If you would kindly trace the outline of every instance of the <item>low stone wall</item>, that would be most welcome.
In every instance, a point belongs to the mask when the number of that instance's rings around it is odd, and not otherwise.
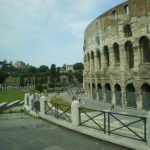
[[[119,145],[133,149],[142,150],[149,150],[150,148],[150,112],[148,113],[147,120],[147,143],[141,142],[142,141],[137,142],[136,140],[128,139],[123,137],[112,135],[104,134],[103,132],[99,132],[98,130],[82,126],[78,125],[80,124],[80,118],[79,114],[80,102],[76,101],[76,100],[72,102],[71,107],[71,115],[70,113],[71,118],[71,122],[67,122],[69,121],[59,119],[54,116],[49,116],[51,115],[46,114],[46,102],[48,101],[48,97],[46,97],[42,94],[39,94],[31,95],[28,93],[26,93],[24,99],[24,108],[32,115],[36,117],[42,118],[49,121],[54,123],[65,127],[72,130],[85,134],[99,139],[103,140]],[[40,106],[39,110],[35,110],[34,107],[34,102],[35,102],[38,101],[40,102]]]
[[[31,89],[35,87],[33,86],[1,86],[0,84],[0,91],[4,91],[13,90],[18,90],[27,89]]]

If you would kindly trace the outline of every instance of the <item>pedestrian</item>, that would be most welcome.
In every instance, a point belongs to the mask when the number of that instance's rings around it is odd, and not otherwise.
[[[81,99],[79,97],[78,101],[80,102]]]

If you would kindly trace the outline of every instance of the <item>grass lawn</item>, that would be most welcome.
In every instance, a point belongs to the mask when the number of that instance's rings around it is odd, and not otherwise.
[[[63,99],[61,97],[57,97],[55,96],[51,98],[50,102],[59,104],[71,106],[71,104],[67,102]]]
[[[9,103],[14,101],[19,100],[23,101],[24,97],[25,91],[17,90],[10,90],[6,91],[0,91],[0,103],[5,102],[9,102]]]
[[[60,110],[66,111],[64,110],[68,109],[68,106],[71,106],[71,103],[67,102],[63,99],[61,97],[57,97],[55,96],[51,98],[50,102],[60,104],[58,108]],[[84,108],[82,110],[81,108],[81,113],[87,112],[85,113],[89,112],[93,112],[93,110],[88,109]],[[69,113],[71,113],[70,109],[68,112]],[[67,106],[62,106],[65,105]]]
[[[65,101],[63,98],[54,96],[55,97],[53,97],[50,99],[50,103],[53,103],[58,104],[58,109],[62,111],[64,111],[68,110],[67,113],[71,113],[71,112],[70,108],[69,110],[67,109],[71,107],[71,104]]]

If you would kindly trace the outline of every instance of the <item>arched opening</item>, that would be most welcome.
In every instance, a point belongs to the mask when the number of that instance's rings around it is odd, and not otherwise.
[[[91,51],[91,57],[92,65],[94,68],[94,53],[95,52]]]
[[[143,83],[141,90],[142,88],[142,99],[143,109],[148,110],[150,110],[150,85],[146,83],[144,85]]]
[[[140,48],[142,52],[142,56],[143,62],[150,62],[150,42],[148,37],[144,36],[140,38],[139,42]]]
[[[129,24],[126,24],[124,27],[123,32],[124,30],[124,36],[127,37],[131,37],[132,36],[132,32],[131,27]]]
[[[101,68],[101,57],[100,50],[98,48],[96,51],[96,55],[98,63],[98,68]]]
[[[135,88],[133,84],[128,84],[126,87],[126,91],[127,103],[127,107],[131,107],[136,108],[137,105],[136,104],[135,89]]]
[[[128,64],[130,69],[134,67],[134,55],[132,43],[129,41],[128,40],[125,44],[126,57],[127,61]]]
[[[105,89],[106,101],[107,102],[111,104],[112,99],[112,95],[111,88],[110,84],[106,83],[105,85]]]
[[[98,100],[101,101],[102,101],[102,87],[100,83],[98,83],[97,88],[98,96]]]
[[[109,51],[108,46],[104,46],[104,55],[107,67],[108,65],[109,67]]]
[[[115,63],[119,63],[120,62],[120,58],[119,45],[116,43],[114,43],[113,46],[114,53],[114,57]]]
[[[96,88],[94,83],[92,83],[92,99],[95,100],[96,100]]]
[[[118,106],[122,106],[122,97],[121,88],[119,84],[115,84],[115,91],[116,105]]]

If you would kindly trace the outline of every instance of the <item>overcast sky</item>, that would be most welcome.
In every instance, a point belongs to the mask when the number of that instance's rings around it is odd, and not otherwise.
[[[0,61],[7,59],[7,61],[11,61],[21,60],[37,67],[41,65],[46,65],[51,66],[52,62],[58,66],[62,66],[64,64],[73,64],[77,62],[82,62],[83,58],[83,43],[84,31],[88,24],[98,16],[114,6],[123,2],[127,0],[0,0]]]

